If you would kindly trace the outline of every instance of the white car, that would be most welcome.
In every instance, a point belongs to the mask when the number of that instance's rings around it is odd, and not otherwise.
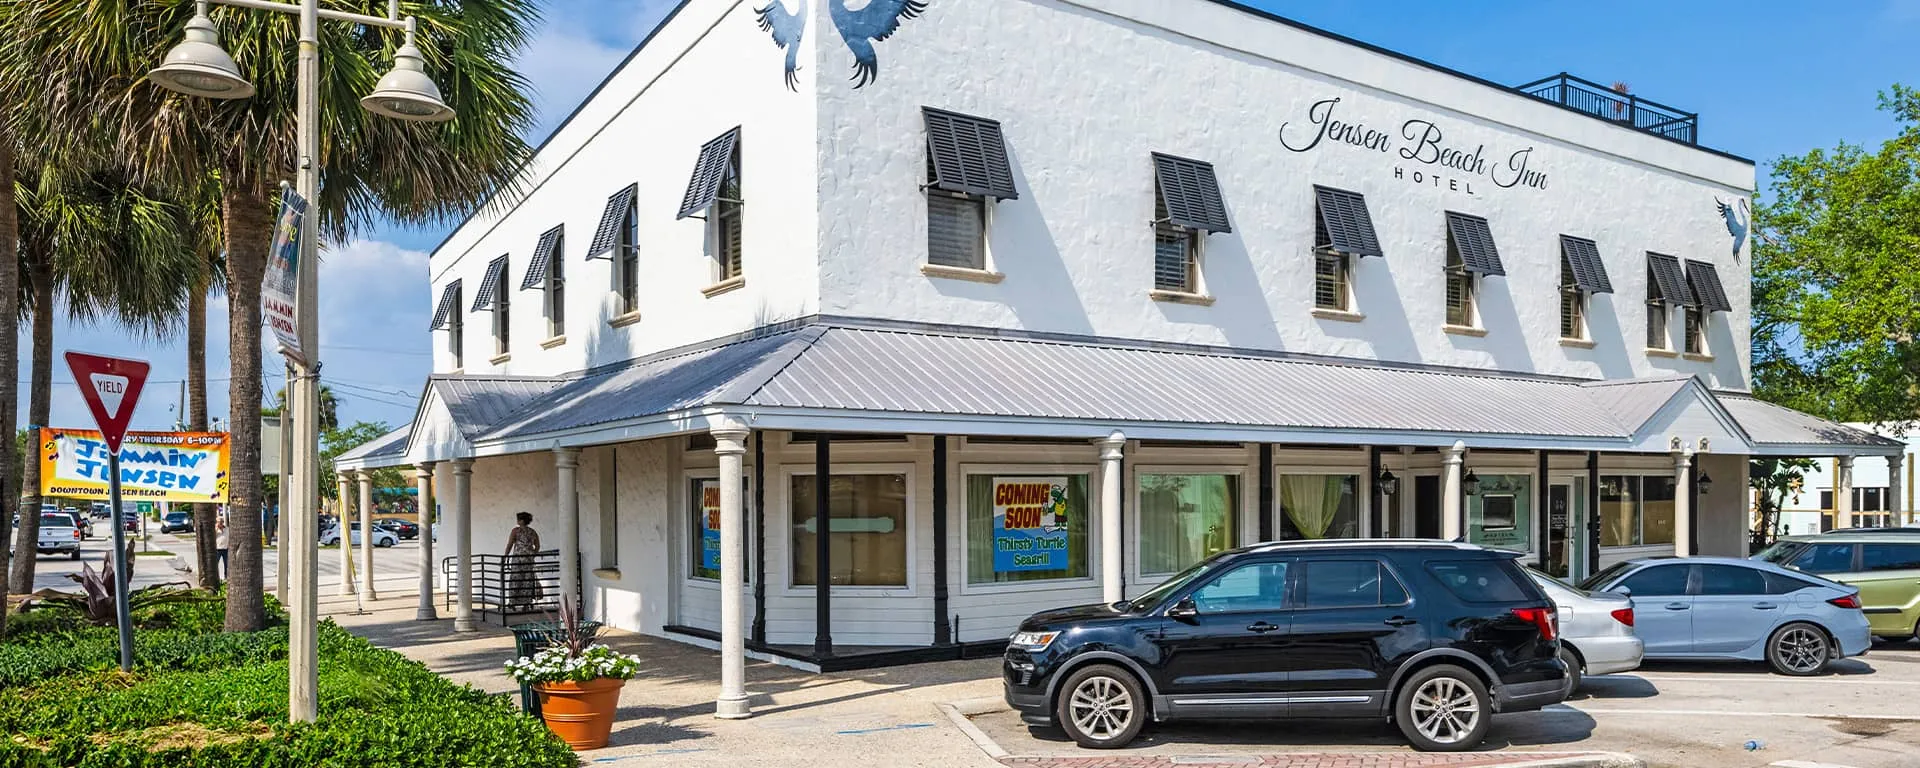
[[[1591,592],[1574,587],[1530,567],[1526,571],[1555,603],[1561,638],[1561,656],[1568,669],[1569,695],[1577,691],[1583,677],[1629,671],[1639,667],[1644,653],[1644,643],[1634,629],[1634,603],[1630,596],[1608,592]]]
[[[375,547],[383,548],[396,546],[399,541],[398,536],[392,532],[379,526],[374,526],[373,543]],[[318,543],[322,546],[337,546],[340,542],[340,528],[336,525],[322,534]],[[351,528],[351,541],[354,546],[362,546],[362,538],[358,523],[352,523]]]

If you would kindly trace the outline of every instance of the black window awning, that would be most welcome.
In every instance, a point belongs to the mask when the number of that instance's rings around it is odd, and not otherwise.
[[[721,188],[736,158],[740,127],[736,127],[711,140],[702,146],[676,219],[683,219],[706,210],[718,199]]]
[[[1362,194],[1316,185],[1316,247],[1359,256],[1384,256]]]
[[[1560,240],[1563,263],[1571,274],[1573,286],[1578,290],[1589,293],[1612,293],[1612,288],[1595,241],[1561,234]]]
[[[1214,167],[1210,163],[1158,153],[1152,153],[1156,182],[1168,223],[1191,229],[1219,233],[1232,232]]]
[[[553,227],[541,235],[536,247],[521,285],[521,289],[543,288],[548,280],[550,263],[563,236],[564,224]]]
[[[461,288],[461,281],[457,279],[445,286],[435,312],[430,331],[446,328],[456,311]]]
[[[611,259],[624,219],[632,207],[637,193],[637,184],[630,184],[609,197],[601,218],[585,255],[585,259],[606,258]]]
[[[1649,295],[1649,300],[1660,300],[1670,304],[1693,305],[1697,302],[1684,277],[1678,259],[1672,256],[1650,252],[1647,255],[1653,287],[1657,288],[1658,296]]]
[[[1449,238],[1466,271],[1484,275],[1505,276],[1504,268],[1499,258],[1489,225],[1485,218],[1468,214],[1450,211],[1446,213]]]
[[[923,108],[929,163],[931,167],[929,186],[954,192],[1005,199],[1017,199],[1018,196],[1000,123],[994,120],[959,114],[931,108]]]
[[[503,285],[509,257],[506,253],[490,261],[472,305],[469,311],[492,311],[504,298],[501,289]]]
[[[1709,311],[1731,311],[1732,307],[1714,266],[1707,262],[1688,260],[1686,264],[1686,276],[1688,284],[1699,304]]]

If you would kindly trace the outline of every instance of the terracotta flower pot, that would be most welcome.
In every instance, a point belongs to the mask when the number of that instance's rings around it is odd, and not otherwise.
[[[626,680],[614,678],[599,678],[584,683],[560,682],[534,685],[534,690],[539,694],[543,719],[549,729],[575,750],[600,748],[606,745],[618,705],[618,695]]]

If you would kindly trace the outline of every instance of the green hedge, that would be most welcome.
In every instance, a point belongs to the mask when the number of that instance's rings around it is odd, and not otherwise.
[[[136,640],[140,665],[132,674],[118,672],[112,627],[59,628],[10,637],[0,648],[0,732],[12,737],[0,743],[0,768],[156,768],[234,766],[354,766],[559,768],[576,765],[574,754],[536,719],[527,716],[506,699],[452,683],[399,654],[380,649],[326,621],[319,627],[320,722],[292,725],[286,722],[288,676],[285,626],[250,634],[207,634],[176,628],[143,632]]]

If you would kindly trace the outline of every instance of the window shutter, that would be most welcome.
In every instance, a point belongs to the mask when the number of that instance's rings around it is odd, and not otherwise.
[[[1678,259],[1672,256],[1650,252],[1646,254],[1652,278],[1659,290],[1661,299],[1668,303],[1691,306],[1698,303],[1684,278]]]
[[[923,108],[928,154],[933,170],[929,186],[959,193],[1006,199],[1018,198],[1000,122],[929,108]]]
[[[625,217],[632,208],[637,192],[637,184],[631,184],[609,197],[598,225],[585,255],[585,259],[611,258]]]
[[[1450,211],[1446,213],[1449,236],[1465,270],[1485,275],[1505,275],[1487,220],[1481,217]]]
[[[456,309],[461,287],[461,281],[456,279],[444,287],[430,329],[432,331],[447,328]]]
[[[1317,246],[1358,256],[1384,256],[1362,194],[1316,185]]]
[[[1612,288],[1595,241],[1566,235],[1560,235],[1562,257],[1572,274],[1572,284],[1580,290],[1589,293],[1612,293]]]
[[[1191,277],[1190,233],[1168,223],[1156,224],[1156,236],[1154,262],[1155,288],[1161,290],[1184,292],[1192,292],[1193,288]]]
[[[737,126],[702,146],[676,219],[683,219],[708,209],[718,199],[723,181],[730,175],[729,170],[735,161],[740,128]]]
[[[1152,153],[1157,189],[1165,209],[1164,216],[1171,224],[1208,232],[1231,232],[1214,167],[1209,163],[1157,153]]]
[[[1717,275],[1715,267],[1707,262],[1688,260],[1686,264],[1686,276],[1688,284],[1700,305],[1709,311],[1731,311],[1732,306]]]
[[[564,225],[557,225],[540,236],[521,285],[522,290],[544,287],[551,271],[551,263],[563,233]]]
[[[504,254],[490,261],[470,311],[492,311],[503,296],[500,290],[503,284],[509,256]]]

